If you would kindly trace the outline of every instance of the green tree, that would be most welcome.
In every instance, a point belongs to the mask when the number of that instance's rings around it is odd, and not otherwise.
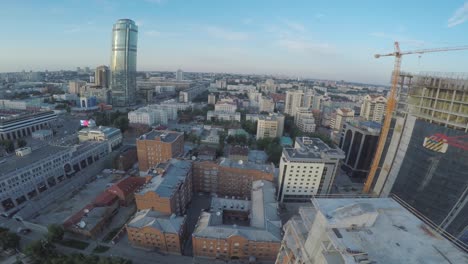
[[[46,260],[53,258],[57,256],[57,253],[53,244],[46,240],[36,240],[29,244],[25,249],[25,254],[37,263],[46,263]]]
[[[2,140],[0,141],[0,145],[2,145],[8,153],[9,152],[13,152],[14,150],[14,145],[13,141],[9,140]]]
[[[23,139],[19,139],[18,138],[17,143],[18,148],[21,148],[26,146],[27,144],[27,142]]]
[[[129,120],[127,116],[120,116],[113,121],[113,126],[119,128],[122,132],[122,133],[126,131],[128,129],[129,125]]]
[[[58,241],[63,239],[64,234],[64,230],[62,226],[57,224],[52,224],[48,226],[48,230],[47,237],[49,241],[53,242]]]
[[[0,247],[5,250],[6,249],[14,249],[18,247],[19,246],[20,238],[18,235],[12,232],[7,231],[4,231],[0,232]]]

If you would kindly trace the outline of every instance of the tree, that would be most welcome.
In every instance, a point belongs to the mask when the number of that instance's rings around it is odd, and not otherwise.
[[[48,230],[47,239],[52,242],[58,241],[63,239],[64,234],[64,230],[62,226],[57,224],[52,224],[48,226]]]
[[[250,134],[256,134],[257,132],[257,122],[249,121],[243,121],[241,125],[241,126],[244,130]]]
[[[13,141],[9,140],[2,140],[0,141],[0,145],[2,145],[8,153],[9,152],[13,152],[14,150],[14,145]]]
[[[26,146],[27,144],[27,142],[23,139],[19,139],[18,138],[17,143],[18,148],[21,148]]]
[[[129,120],[127,116],[118,116],[113,122],[113,126],[119,128],[122,132],[122,133],[126,131],[128,129],[129,125]]]
[[[20,238],[18,235],[12,232],[7,231],[4,231],[0,232],[0,246],[3,250],[10,249],[14,249],[18,247],[19,246]]]
[[[25,254],[36,262],[39,263],[46,263],[46,260],[57,256],[57,253],[53,244],[46,240],[36,240],[31,243],[27,246],[25,250]]]

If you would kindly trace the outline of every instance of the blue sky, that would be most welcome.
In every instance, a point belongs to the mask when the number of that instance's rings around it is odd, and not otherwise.
[[[223,72],[280,74],[293,76],[355,81],[388,84],[393,64],[393,58],[374,59],[373,54],[393,51],[393,40],[399,40],[402,50],[410,50],[437,47],[468,45],[468,2],[461,0],[435,1],[285,1],[201,0],[197,1],[167,0],[92,0],[30,1],[19,0],[0,2],[0,20],[2,27],[0,57],[0,71],[73,69],[88,66],[93,68],[98,65],[110,63],[111,26],[118,18],[132,18],[139,26],[138,53],[138,70],[173,70]],[[403,70],[415,72],[425,71],[468,72],[468,51],[460,51],[408,56],[403,59]]]

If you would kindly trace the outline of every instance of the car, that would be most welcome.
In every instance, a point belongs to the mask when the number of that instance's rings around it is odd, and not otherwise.
[[[26,235],[32,232],[32,230],[28,228],[20,228],[18,231],[18,233],[20,233],[24,235]]]

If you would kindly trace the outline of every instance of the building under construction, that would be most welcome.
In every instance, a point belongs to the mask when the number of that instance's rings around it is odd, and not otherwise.
[[[417,75],[402,73],[400,77],[399,97],[397,108],[394,114],[391,127],[377,173],[371,190],[382,197],[394,194],[400,197],[441,228],[467,243],[468,239],[468,95],[468,75],[455,74],[425,73]]]

